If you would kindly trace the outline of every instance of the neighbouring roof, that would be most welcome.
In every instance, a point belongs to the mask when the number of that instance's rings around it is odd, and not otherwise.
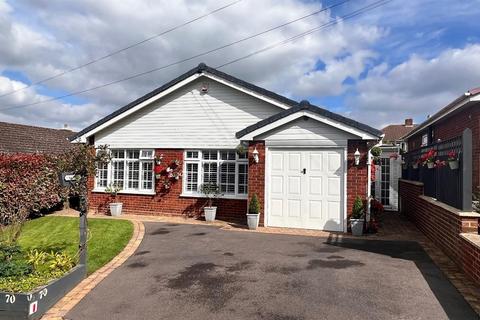
[[[364,124],[342,116],[319,107],[312,105],[307,101],[303,100],[295,106],[291,108],[278,113],[272,116],[247,127],[236,133],[236,138],[240,138],[250,133],[275,122],[281,119],[298,112],[305,111],[309,111],[313,113],[342,123],[370,134],[377,137],[381,137],[383,133],[381,131]]]
[[[70,139],[72,141],[80,137],[99,126],[122,114],[128,110],[149,99],[190,77],[196,74],[205,72],[240,86],[246,89],[254,92],[258,94],[277,101],[288,106],[300,108],[300,103],[278,94],[237,78],[208,66],[201,62],[199,65],[165,84],[130,103],[122,107],[72,136]],[[310,106],[317,109],[314,112],[341,122],[372,134],[378,136],[382,134],[379,130],[373,128],[355,121],[321,108],[314,106]],[[288,115],[289,114],[285,114],[281,117]]]
[[[431,116],[425,121],[419,125],[413,130],[406,134],[401,138],[405,139],[408,138],[421,131],[430,125],[438,121],[457,109],[473,101],[480,101],[477,96],[480,96],[480,87],[469,90],[438,111],[438,112]]]
[[[384,142],[393,142],[401,140],[403,136],[407,135],[410,132],[415,129],[418,125],[414,124],[410,126],[406,126],[405,124],[393,124],[387,126],[381,130],[385,135],[383,139]]]
[[[26,125],[16,124],[12,123],[0,122],[0,153],[41,153],[56,154],[64,152],[74,147],[70,142],[69,139],[75,133],[70,130],[62,129],[56,129]]]

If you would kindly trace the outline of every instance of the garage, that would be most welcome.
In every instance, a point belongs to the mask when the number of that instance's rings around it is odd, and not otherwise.
[[[343,207],[344,171],[343,161],[344,157],[344,149],[340,148],[334,149],[271,149],[268,153],[268,159],[269,167],[267,192],[268,202],[267,225],[275,227],[285,227],[339,231],[343,231]]]

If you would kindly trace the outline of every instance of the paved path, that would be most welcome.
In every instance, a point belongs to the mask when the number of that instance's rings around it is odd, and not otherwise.
[[[137,252],[99,284],[66,315],[67,319],[275,319],[283,320],[334,319],[478,319],[473,310],[426,254],[418,243],[407,241],[368,240],[334,237],[329,238],[227,231],[214,226],[186,225],[171,223],[146,223],[146,234]]]

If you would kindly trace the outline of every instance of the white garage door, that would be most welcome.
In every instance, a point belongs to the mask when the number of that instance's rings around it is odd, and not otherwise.
[[[343,150],[302,150],[292,149],[290,150],[270,150],[268,159],[270,171],[269,188],[269,202],[268,225],[270,226],[342,231],[342,197],[344,170],[343,165]]]

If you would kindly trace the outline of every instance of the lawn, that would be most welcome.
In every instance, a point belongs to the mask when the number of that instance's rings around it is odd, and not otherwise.
[[[34,249],[46,251],[52,250],[57,251],[62,250],[72,256],[76,255],[78,249],[79,237],[79,218],[73,217],[48,216],[28,221],[23,227],[19,240],[19,244],[25,252]],[[87,259],[88,274],[92,273],[114,258],[117,254],[121,252],[131,238],[133,231],[133,226],[131,222],[126,220],[94,219],[88,219],[88,226],[89,231],[88,242],[88,261]]]

